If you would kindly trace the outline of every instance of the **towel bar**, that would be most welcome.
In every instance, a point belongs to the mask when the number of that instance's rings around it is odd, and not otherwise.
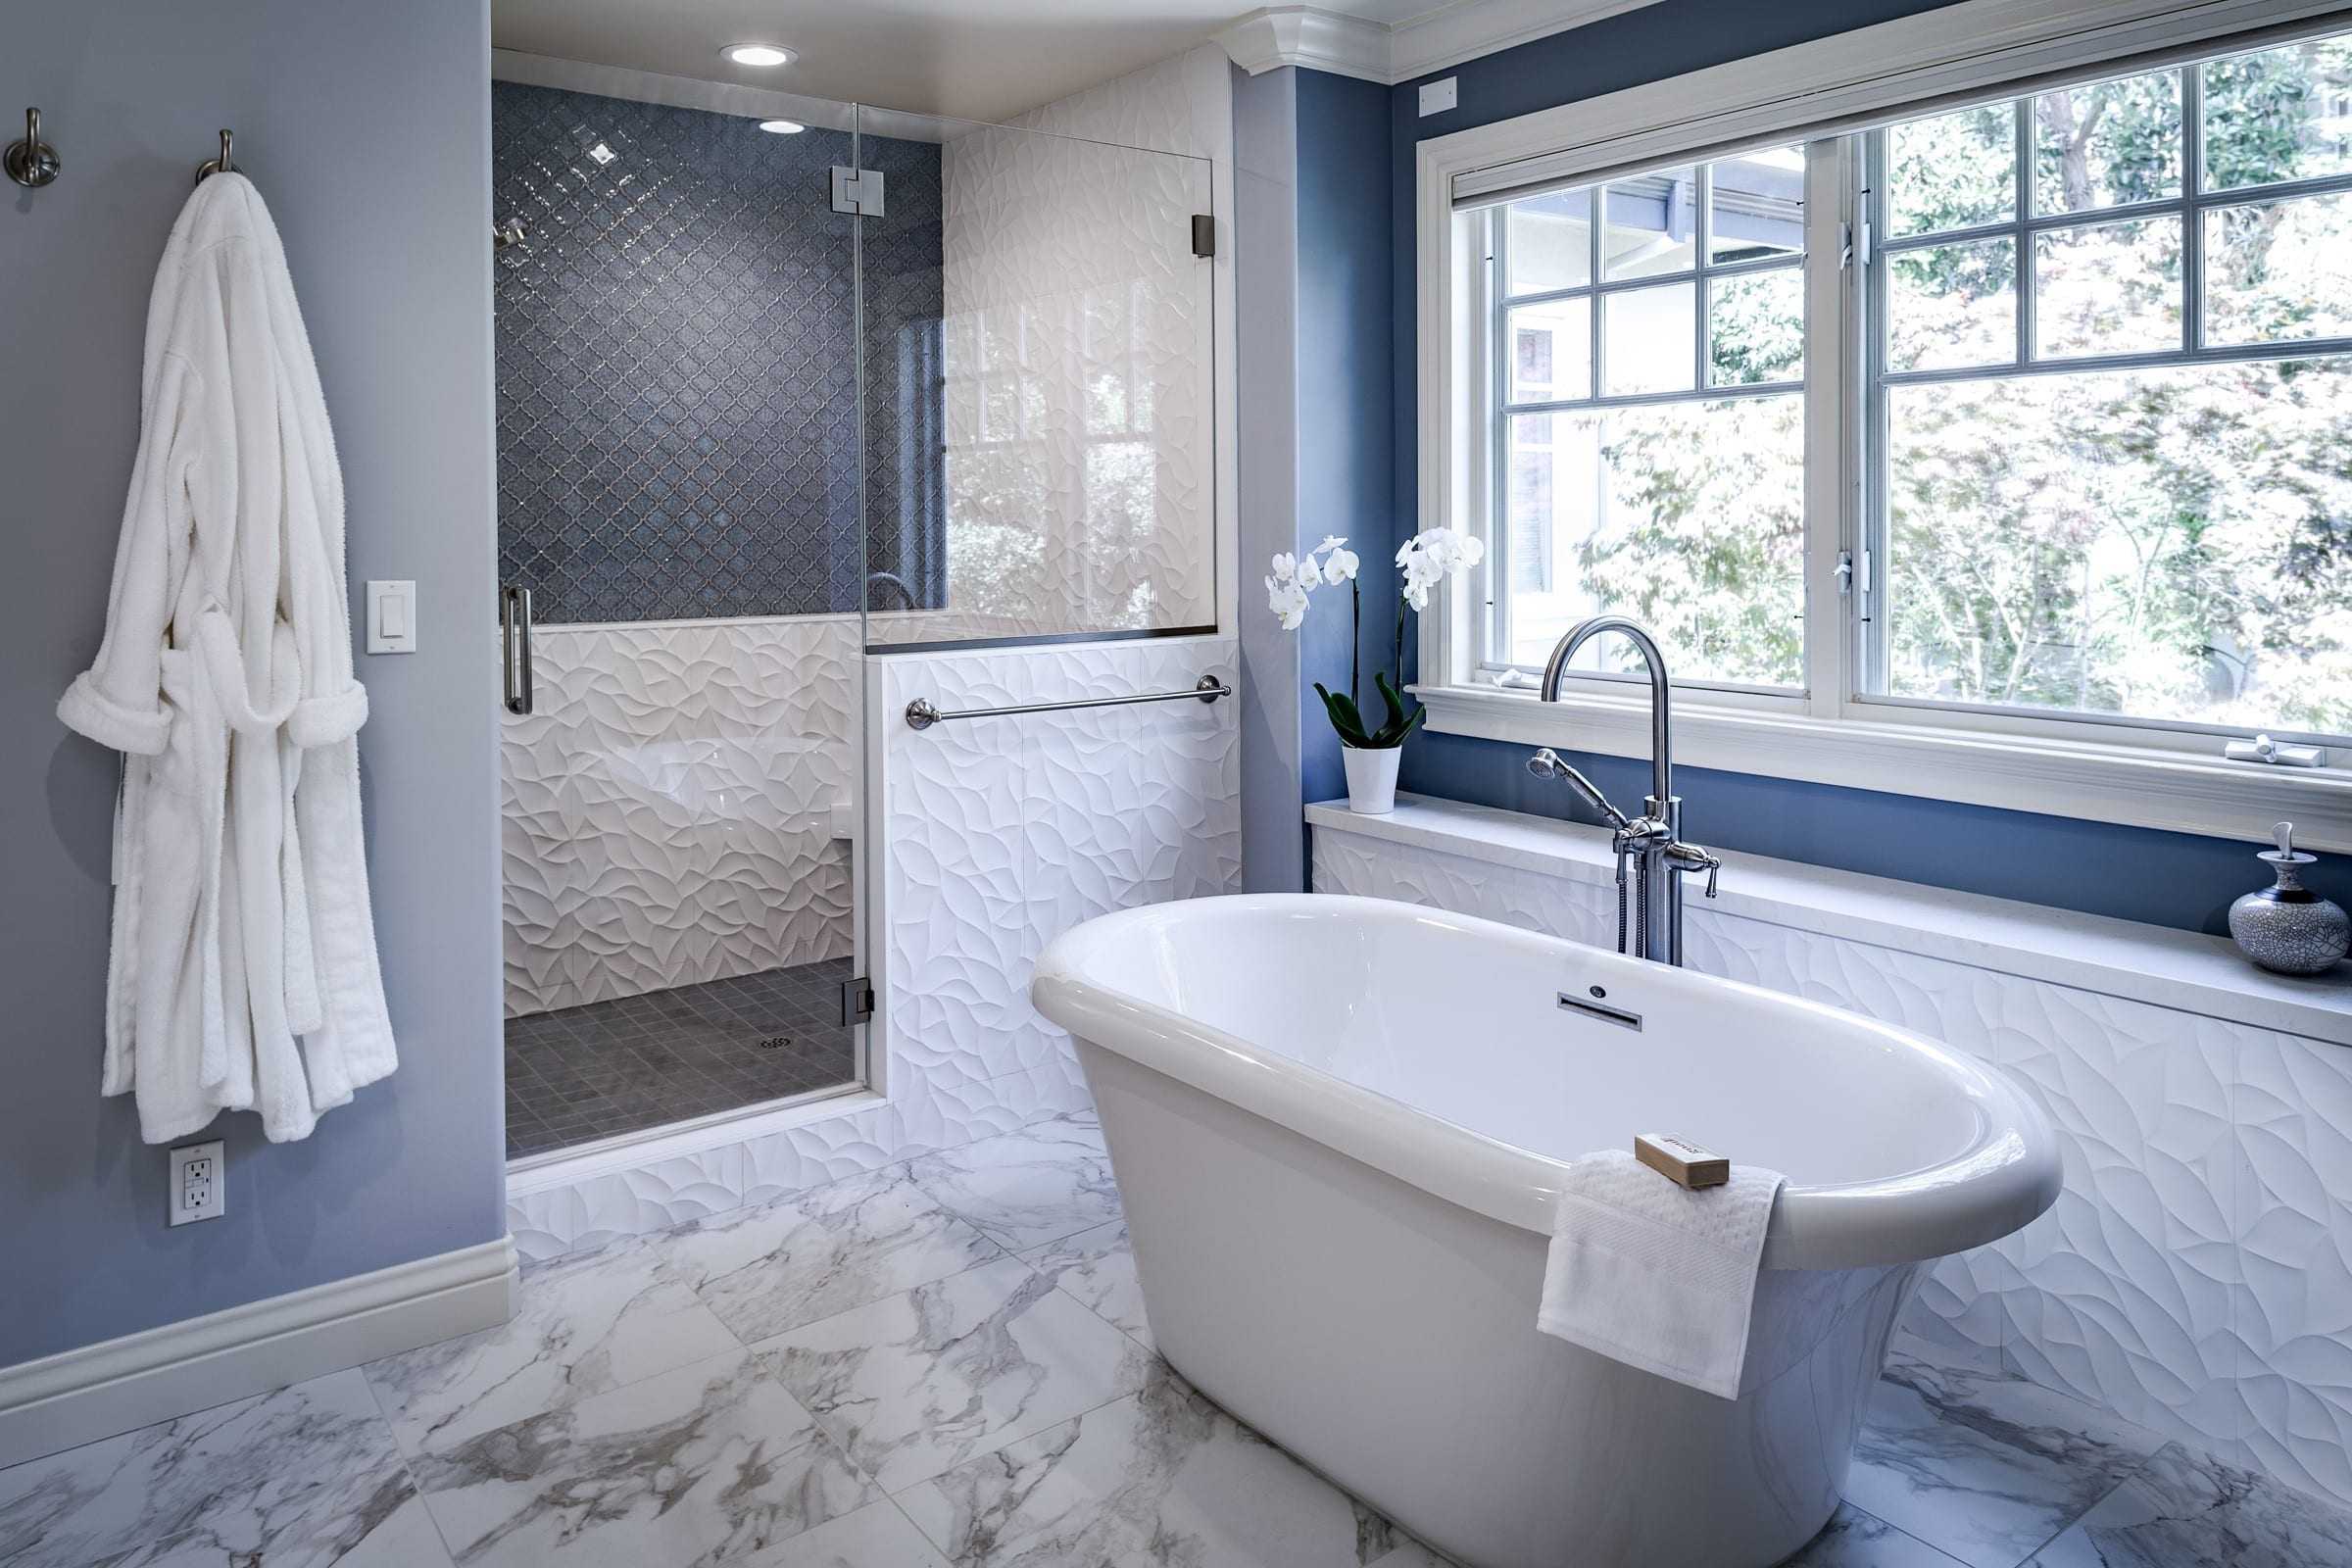
[[[1234,695],[1233,688],[1210,674],[1204,674],[1193,688],[1183,690],[950,710],[942,710],[925,699],[916,699],[906,706],[904,718],[909,727],[922,731],[941,721],[1193,699],[1209,705],[1221,698]]]

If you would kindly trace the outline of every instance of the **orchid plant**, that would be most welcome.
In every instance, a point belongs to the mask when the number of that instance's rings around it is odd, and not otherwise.
[[[1395,678],[1376,670],[1373,678],[1387,714],[1377,729],[1367,724],[1359,706],[1361,595],[1358,556],[1347,549],[1347,538],[1333,535],[1302,555],[1275,554],[1265,582],[1270,607],[1285,630],[1297,630],[1303,622],[1317,588],[1347,584],[1350,592],[1352,619],[1350,683],[1347,693],[1333,693],[1319,682],[1314,686],[1343,744],[1363,751],[1398,748],[1426,715],[1417,704],[1408,712],[1401,696],[1406,612],[1426,610],[1432,589],[1450,575],[1475,567],[1484,557],[1482,541],[1453,529],[1437,527],[1415,535],[1399,548],[1394,562],[1402,574],[1394,652]]]

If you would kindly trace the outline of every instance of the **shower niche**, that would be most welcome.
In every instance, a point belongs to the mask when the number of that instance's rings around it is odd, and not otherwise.
[[[867,1081],[865,686],[869,659],[917,649],[1200,630],[1214,623],[1209,270],[1190,248],[1190,215],[1208,212],[1208,169],[1198,159],[675,78],[503,58],[492,101],[500,587],[528,592],[529,623],[506,634],[510,699],[501,747],[509,1157],[529,1164],[855,1090]]]

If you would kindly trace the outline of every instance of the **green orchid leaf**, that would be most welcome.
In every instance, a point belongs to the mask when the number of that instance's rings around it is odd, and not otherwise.
[[[1359,748],[1372,748],[1376,743],[1369,735],[1354,701],[1346,694],[1334,694],[1318,682],[1315,689],[1325,705],[1329,718],[1344,744]]]

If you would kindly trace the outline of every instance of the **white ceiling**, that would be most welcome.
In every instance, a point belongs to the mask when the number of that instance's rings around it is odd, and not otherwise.
[[[503,49],[975,120],[1002,120],[1194,47],[1252,8],[1243,0],[492,0],[493,41]],[[1388,24],[1427,12],[1441,0],[1318,0],[1318,7]],[[774,42],[799,51],[800,59],[778,71],[754,71],[722,59],[723,46],[746,41]]]

